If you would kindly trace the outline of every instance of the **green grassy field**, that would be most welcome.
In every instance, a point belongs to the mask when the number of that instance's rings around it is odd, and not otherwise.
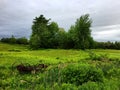
[[[100,49],[94,50],[84,50],[86,51],[78,50],[74,50],[54,49],[50,49],[34,50],[30,50],[29,51],[28,46],[18,45],[13,45],[0,43],[0,90],[58,90],[56,89],[61,90],[120,90],[120,50],[104,50]],[[94,81],[88,80],[85,82],[79,85],[76,85],[74,81],[73,83],[69,82],[61,81],[61,76],[64,76],[62,72],[64,69],[68,70],[70,69],[66,69],[69,65],[73,66],[73,67],[77,65],[82,65],[79,67],[89,67],[89,69],[92,65],[95,68],[99,68],[103,74],[103,81],[101,82]],[[25,64],[34,65],[42,63],[48,65],[48,68],[42,73],[39,72],[35,74],[31,73],[27,74],[19,74],[19,73],[15,67],[17,65],[22,63]],[[73,77],[75,78],[77,77],[71,76],[70,79]],[[11,68],[14,67],[14,69]],[[78,73],[76,72],[75,72],[76,74]]]

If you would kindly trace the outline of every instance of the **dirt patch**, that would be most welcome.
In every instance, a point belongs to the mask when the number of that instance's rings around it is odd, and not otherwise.
[[[21,73],[25,74],[24,73],[26,74],[27,73],[31,73],[34,72],[32,73],[40,72],[44,72],[45,70],[48,66],[44,64],[32,65],[28,65],[20,64],[16,66],[16,67],[20,74]]]

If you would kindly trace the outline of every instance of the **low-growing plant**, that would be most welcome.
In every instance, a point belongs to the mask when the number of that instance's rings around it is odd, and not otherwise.
[[[102,70],[105,77],[108,78],[116,77],[120,78],[120,67],[117,67],[113,64],[99,64],[95,67],[101,68],[101,70]]]
[[[104,60],[108,60],[109,59],[107,54],[99,54],[99,55],[93,52],[89,52],[89,59],[93,60],[97,60],[101,61]]]
[[[81,84],[85,83],[89,81],[98,82],[103,82],[103,77],[104,79],[102,70],[99,69],[95,67],[93,67],[89,65],[85,64],[82,64],[78,65],[80,64],[76,65],[72,64],[70,65],[69,65],[63,69],[62,73],[63,77],[63,81],[67,83],[70,83],[78,85],[83,85]]]
[[[50,68],[45,72],[44,71],[44,76],[40,79],[44,82],[45,82],[46,85],[46,83],[51,86],[55,83],[58,83],[60,85],[62,82],[61,74],[61,70],[58,66],[54,66]],[[43,79],[44,80],[42,80],[42,79]]]

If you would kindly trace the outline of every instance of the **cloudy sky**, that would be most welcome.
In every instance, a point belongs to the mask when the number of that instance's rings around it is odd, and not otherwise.
[[[66,32],[68,30],[71,25],[75,23],[76,19],[80,17],[80,16],[84,14],[89,13],[93,21],[92,26],[92,35],[95,40],[100,41],[120,41],[120,0],[0,0],[0,37],[4,37],[14,35],[18,37],[23,37],[21,36],[29,37],[31,33],[31,27],[34,17],[38,16],[42,14],[47,18],[51,18],[53,22],[54,21],[57,22],[59,26],[65,28]]]

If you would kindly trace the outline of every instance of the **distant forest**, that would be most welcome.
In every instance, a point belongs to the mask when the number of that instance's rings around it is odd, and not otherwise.
[[[48,48],[55,49],[83,49],[81,50],[90,49],[115,49],[120,50],[120,42],[109,42],[111,41],[105,42],[98,42],[94,40],[93,39],[91,35],[91,30],[90,28],[92,23],[92,19],[90,17],[89,19],[89,14],[84,14],[86,15],[83,15],[79,18],[76,21],[74,25],[72,25],[68,31],[65,31],[64,28],[60,28],[56,22],[51,22],[50,20],[52,19],[47,19],[43,16],[45,15],[40,15],[40,16],[35,18],[33,21],[32,29],[32,33],[29,40],[28,39],[24,37],[20,38],[16,38],[13,36],[12,36],[9,38],[2,38],[0,41],[5,43],[14,44],[18,44],[29,45],[31,49],[39,49],[43,48],[48,49]]]

